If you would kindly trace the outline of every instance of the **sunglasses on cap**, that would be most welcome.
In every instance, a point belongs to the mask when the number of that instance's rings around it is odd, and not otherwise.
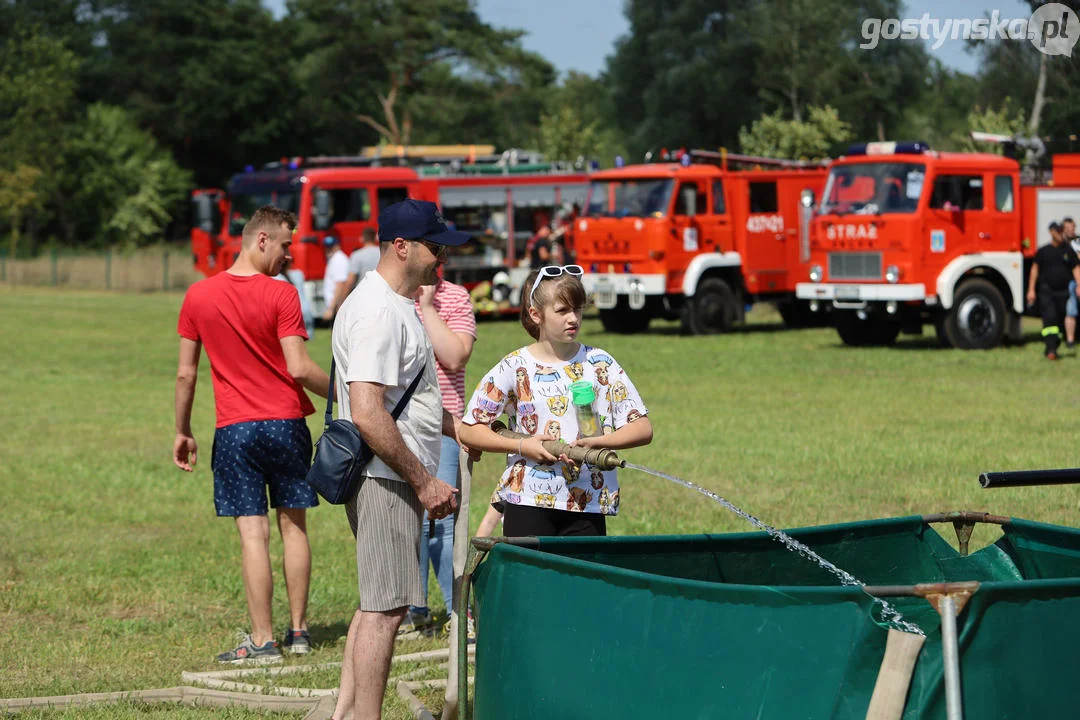
[[[545,266],[540,269],[531,289],[529,296],[529,305],[533,306],[533,299],[536,289],[543,279],[548,278],[555,278],[565,274],[578,277],[582,276],[584,272],[583,268],[579,265],[568,265],[564,266]]]

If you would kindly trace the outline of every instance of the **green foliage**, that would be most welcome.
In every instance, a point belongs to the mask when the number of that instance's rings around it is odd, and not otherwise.
[[[195,171],[197,183],[216,186],[247,163],[261,162],[297,151],[289,147],[294,130],[294,109],[301,92],[293,74],[293,41],[287,24],[279,22],[256,0],[99,0],[87,22],[99,30],[99,41],[87,62],[86,93],[91,100],[126,108],[140,128],[151,128],[156,139],[173,153],[180,165]]]
[[[991,152],[1003,155],[1004,148],[998,144],[978,143],[971,139],[969,132],[976,131],[1014,136],[1026,134],[1028,123],[1024,110],[1014,107],[1011,97],[1007,96],[999,109],[974,107],[967,115],[968,132],[957,138],[954,144],[957,149],[970,152]]]
[[[712,147],[735,144],[739,128],[752,122],[765,108],[757,93],[756,69],[761,47],[748,36],[747,27],[752,0],[731,0],[720,11],[710,0],[685,0],[675,3],[663,3],[652,0],[628,0],[624,10],[630,25],[629,34],[617,40],[614,53],[609,57],[606,76],[613,119],[635,157],[662,147]]]
[[[836,110],[829,106],[819,107],[809,106],[806,121],[785,120],[780,110],[756,120],[749,128],[742,128],[739,132],[739,145],[743,153],[776,158],[801,159],[813,159],[827,157],[832,149],[851,138],[850,125],[840,119]]]
[[[8,257],[18,258],[18,246],[22,220],[28,213],[41,209],[42,199],[37,187],[40,183],[42,173],[39,168],[19,163],[11,172],[0,167],[0,211],[4,212],[10,223],[10,250]]]
[[[576,109],[568,104],[564,104],[541,116],[538,132],[538,147],[548,158],[574,160],[579,157],[587,158],[595,153],[597,144],[597,128],[595,124],[585,124]]]
[[[161,148],[150,134],[140,129],[124,108],[95,104],[89,107],[82,131],[72,144],[72,165],[80,180],[73,192],[73,200],[90,228],[99,228],[92,245],[144,245],[158,240],[171,217],[183,203],[191,183],[190,173],[179,168],[169,153]]]
[[[79,63],[74,54],[66,48],[63,41],[28,31],[23,31],[6,39],[0,49],[0,165],[12,167],[17,163],[26,163],[51,171],[59,167],[67,126],[76,110],[75,100]]]
[[[31,30],[20,30],[0,44],[0,169],[13,170],[21,165],[36,168],[42,173],[35,181],[36,199],[19,214],[10,214],[13,249],[21,229],[17,226],[25,220],[33,227],[48,221],[64,203],[64,170],[66,146],[77,110],[76,93],[79,62],[63,41]],[[32,252],[35,238],[32,232],[29,237]]]
[[[918,103],[909,103],[903,109],[894,137],[905,139],[927,141],[932,148],[940,150],[959,150],[958,145],[970,130],[967,113],[977,102],[978,84],[974,77],[946,68],[935,58],[930,64]]]
[[[522,31],[497,29],[483,22],[468,0],[407,0],[391,3],[374,0],[292,0],[288,22],[293,29],[299,50],[298,77],[305,90],[303,110],[311,109],[328,120],[311,123],[318,137],[340,144],[339,138],[350,136],[353,146],[380,142],[409,143],[493,142],[501,147],[524,144],[533,133],[543,106],[543,91],[554,82],[554,70],[548,62],[520,47]]]

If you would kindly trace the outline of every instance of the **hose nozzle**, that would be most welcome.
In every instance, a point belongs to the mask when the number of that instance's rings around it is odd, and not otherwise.
[[[542,441],[543,448],[555,456],[564,454],[578,464],[586,464],[602,470],[612,470],[624,466],[626,462],[619,458],[614,450],[603,448],[587,448],[570,445],[560,440]],[[531,435],[510,431],[503,422],[496,420],[491,423],[490,427],[497,435],[512,439],[529,439]]]

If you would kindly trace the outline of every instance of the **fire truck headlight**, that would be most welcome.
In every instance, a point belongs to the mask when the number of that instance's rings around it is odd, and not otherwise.
[[[810,267],[809,274],[809,278],[811,282],[818,283],[822,281],[823,277],[823,271],[820,265],[815,264]]]
[[[886,268],[885,277],[888,283],[895,284],[899,282],[900,278],[900,269],[896,265],[891,265]]]

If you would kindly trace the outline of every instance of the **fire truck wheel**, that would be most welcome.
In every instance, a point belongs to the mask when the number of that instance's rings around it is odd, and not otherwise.
[[[736,320],[737,310],[735,296],[729,284],[722,279],[713,277],[703,280],[698,287],[696,292],[685,308],[686,315],[684,324],[691,334],[699,335],[722,333],[730,330]]]
[[[640,310],[630,309],[627,297],[619,297],[616,306],[609,310],[599,310],[599,316],[603,327],[606,332],[621,334],[633,334],[646,331],[651,319],[647,308]]]
[[[953,304],[945,319],[945,331],[948,341],[955,349],[989,349],[1002,343],[1006,326],[1006,311],[1004,298],[998,288],[983,278],[973,278],[963,282],[956,293]]]
[[[842,341],[849,346],[878,346],[889,345],[893,343],[901,330],[900,324],[871,316],[864,320],[859,318],[855,311],[847,310],[837,310],[833,313],[837,331]]]

